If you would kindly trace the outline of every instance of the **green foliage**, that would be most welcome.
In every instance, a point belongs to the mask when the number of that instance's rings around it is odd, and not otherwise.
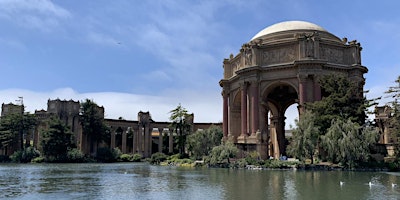
[[[191,156],[195,159],[202,159],[203,156],[208,156],[212,149],[212,148],[221,144],[221,140],[223,136],[223,133],[221,128],[216,126],[211,126],[211,127],[205,130],[199,130],[192,134],[187,137],[187,146],[188,150],[191,154]]]
[[[41,143],[43,154],[48,162],[67,162],[67,153],[69,149],[75,147],[73,134],[65,124],[56,118],[52,118],[47,122],[49,128],[45,130],[42,134],[42,139]]]
[[[312,113],[307,111],[302,115],[300,116],[300,120],[296,120],[296,127],[293,131],[291,140],[289,145],[287,149],[289,155],[293,156],[300,159],[304,161],[306,159],[311,158],[311,161],[315,153],[315,151],[318,145],[319,137],[319,129],[314,123],[316,116]]]
[[[69,149],[67,153],[67,158],[68,162],[80,163],[85,162],[86,162],[86,158],[84,154],[78,149],[76,148],[71,148],[73,149]]]
[[[110,134],[108,134],[109,129],[108,128],[104,122],[104,115],[101,111],[101,108],[94,102],[88,99],[85,100],[85,101],[81,103],[80,123],[81,123],[83,131],[83,135],[84,134],[88,135],[90,143],[90,147],[91,151],[95,149],[99,143],[103,141],[107,143],[111,142],[110,141]]]
[[[260,159],[260,157],[257,151],[253,151],[248,153],[247,154],[245,157],[245,159],[248,165],[258,165],[260,160],[259,157]]]
[[[142,158],[143,157],[139,154],[122,154],[121,156],[120,154],[119,160],[123,162],[140,162]]]
[[[400,76],[398,76],[396,80],[395,81],[395,82],[397,85],[389,87],[388,91],[385,91],[386,94],[389,94],[389,97],[393,98],[393,100],[398,100],[400,97]]]
[[[299,162],[291,161],[285,161],[273,159],[271,160],[266,160],[264,166],[264,167],[268,168],[279,169],[290,168],[294,166],[298,166],[300,164]]]
[[[226,143],[213,148],[209,157],[209,160],[206,161],[212,166],[225,165],[230,163],[229,159],[234,158],[236,158],[236,156],[239,150],[238,149],[235,145],[229,142]]]
[[[400,141],[400,77],[399,75],[395,82],[397,85],[389,87],[388,91],[384,92],[389,95],[386,97],[391,98],[390,105],[392,109],[391,110],[391,116],[388,120],[387,128],[388,127],[390,132],[390,134],[391,132],[398,142]],[[400,158],[400,149],[396,147],[396,151],[395,153],[397,158]]]
[[[36,157],[30,161],[32,162],[30,163],[41,163],[45,162],[45,158],[41,156],[37,157]]]
[[[159,164],[167,159],[167,156],[163,153],[158,152],[153,154],[152,155],[150,159],[150,163],[153,164]]]
[[[400,171],[400,158],[396,158],[396,160],[395,160],[388,165],[390,171]]]
[[[19,146],[22,150],[23,138],[23,134],[28,132],[30,130],[36,125],[37,121],[34,115],[28,113],[26,114],[12,114],[4,116],[1,117],[0,122],[0,148],[6,147],[13,144],[14,143],[19,143],[18,147]]]
[[[33,147],[28,147],[24,149],[19,151],[14,152],[10,157],[13,162],[22,163],[26,163],[31,162],[31,160],[35,158],[40,156],[40,152]]]
[[[169,125],[178,133],[178,143],[179,153],[183,154],[184,152],[187,135],[190,134],[191,126],[191,120],[193,120],[193,119],[192,115],[188,114],[188,111],[179,104],[176,108],[170,111],[171,115],[169,119],[173,122]]]
[[[251,152],[244,152],[245,154],[244,158],[238,159],[232,164],[231,165],[230,167],[237,168],[244,168],[249,165],[258,166],[260,166],[264,164],[264,160],[261,160],[259,159],[260,157],[257,151],[253,151]]]
[[[10,157],[6,155],[0,155],[0,163],[8,162],[11,161]]]
[[[360,124],[364,124],[367,117],[366,114],[369,105],[370,107],[371,105],[368,100],[362,97],[362,91],[360,91],[360,86],[353,82],[344,76],[336,75],[326,75],[320,79],[320,83],[322,91],[323,96],[321,101],[317,101],[313,103],[306,104],[306,109],[312,111],[317,117],[314,123],[319,129],[322,134],[325,134],[326,130],[330,127],[332,120],[339,119],[347,121],[349,119],[353,122]]]
[[[327,153],[327,159],[335,163],[340,163],[344,166],[348,168],[353,168],[357,167],[359,163],[365,162],[369,159],[370,155],[370,147],[376,143],[378,135],[376,130],[372,127],[361,127],[356,123],[352,122],[351,120],[345,121],[339,119],[333,121],[331,127],[327,131],[326,135],[322,137],[322,141],[323,147]]]
[[[117,148],[112,149],[107,147],[100,147],[102,148],[98,148],[97,152],[97,156],[96,157],[97,161],[106,163],[113,162],[117,161],[117,160],[120,156],[121,155],[121,151]]]

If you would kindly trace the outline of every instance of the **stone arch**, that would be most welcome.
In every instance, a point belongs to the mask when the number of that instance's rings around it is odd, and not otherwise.
[[[231,108],[231,112],[230,125],[229,130],[230,130],[229,135],[230,139],[231,137],[233,141],[231,142],[235,142],[238,140],[237,139],[241,133],[240,131],[242,127],[241,124],[241,92],[242,91],[238,90],[233,93],[233,100],[230,106]]]
[[[248,43],[244,44],[236,56],[231,56],[223,61],[224,77],[219,83],[223,90],[223,116],[224,138],[230,140],[243,150],[256,150],[263,159],[273,155],[276,159],[285,154],[284,134],[285,130],[285,112],[293,103],[298,103],[299,116],[305,108],[303,104],[321,100],[321,89],[318,80],[324,74],[344,74],[350,79],[359,83],[360,89],[359,94],[362,94],[364,81],[363,74],[367,72],[367,68],[361,65],[361,48],[359,42],[342,40],[319,26],[308,22],[298,21],[289,21],[272,25],[259,32]]]
[[[263,88],[262,99],[263,102],[268,105],[268,110],[263,112],[270,113],[268,121],[269,135],[268,140],[269,150],[268,154],[273,157],[276,158],[286,154],[285,124],[286,115],[285,115],[287,108],[298,101],[298,89],[294,85],[287,81],[274,81],[267,85]]]

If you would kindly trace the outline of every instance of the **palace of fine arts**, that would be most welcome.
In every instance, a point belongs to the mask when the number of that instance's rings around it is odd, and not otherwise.
[[[38,0],[0,0],[0,196],[0,200],[69,199],[117,200],[122,199],[155,200],[256,200],[260,199],[283,200],[384,200],[400,199],[400,55],[400,1],[304,1],[242,0],[226,1],[204,0],[161,0],[143,1],[121,0],[74,1]]]
[[[88,99],[82,102],[71,100],[49,99],[47,103],[47,110],[37,110],[32,114],[26,113],[21,99],[21,104],[3,103],[0,124],[0,154],[5,157],[11,157],[18,152],[33,151],[51,161],[69,160],[73,153],[88,157],[96,157],[107,152],[129,155],[136,155],[140,158],[157,158],[154,162],[159,163],[165,160],[167,155],[179,154],[181,158],[189,158],[207,163],[211,166],[229,166],[231,161],[251,157],[252,161],[246,160],[245,165],[260,165],[259,161],[276,160],[289,160],[301,163],[315,164],[320,162],[338,164],[347,168],[355,168],[372,163],[385,163],[397,162],[398,152],[398,104],[374,107],[375,121],[367,121],[367,110],[375,105],[374,100],[367,100],[364,95],[365,75],[369,70],[361,62],[361,44],[356,40],[340,38],[317,24],[304,21],[285,21],[268,26],[256,34],[240,48],[238,54],[232,54],[223,61],[223,76],[219,83],[222,90],[222,104],[223,122],[195,123],[195,113],[191,114],[181,105],[171,111],[170,121],[157,122],[152,119],[150,112],[138,112],[137,120],[109,119],[104,117],[105,108]],[[285,130],[285,112],[292,105],[297,105],[299,118],[295,127],[290,130]],[[397,99],[399,94],[398,87],[391,87],[389,93],[397,92]],[[67,144],[61,151],[57,146]]]

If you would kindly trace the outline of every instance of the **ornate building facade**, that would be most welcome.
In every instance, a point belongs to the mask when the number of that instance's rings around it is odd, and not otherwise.
[[[316,24],[302,21],[286,21],[269,26],[258,33],[248,42],[243,45],[237,55],[232,55],[223,61],[224,75],[220,83],[223,99],[223,125],[224,139],[231,141],[244,150],[256,150],[262,158],[272,157],[277,158],[286,154],[285,133],[285,110],[293,104],[298,104],[299,114],[301,115],[304,103],[317,101],[321,99],[322,93],[318,80],[321,76],[334,73],[344,75],[359,85],[359,95],[361,99],[365,80],[363,76],[369,70],[361,64],[361,46],[356,40],[348,42],[346,38],[341,39]]]
[[[384,155],[384,156],[391,157],[395,156],[395,151],[399,144],[399,139],[395,133],[395,131],[393,127],[392,128],[391,120],[393,112],[392,108],[389,106],[377,106],[375,109],[375,121],[377,125],[380,135],[378,143],[377,142],[378,151]]]
[[[74,135],[77,148],[87,155],[94,155],[98,147],[102,147],[119,148],[122,153],[135,154],[140,154],[146,158],[150,157],[154,152],[161,152],[172,153],[174,149],[174,138],[176,134],[170,126],[171,122],[157,122],[151,119],[151,113],[140,111],[137,115],[137,120],[111,119],[103,119],[109,130],[110,140],[99,144],[91,144],[88,135],[84,134],[79,120],[80,110],[80,102],[71,100],[57,100],[48,100],[47,105],[47,110],[36,110],[34,114],[38,122],[34,129],[24,134],[25,139],[25,143],[32,143],[34,147],[40,150],[41,133],[48,128],[46,121],[53,117],[58,118],[68,126]],[[23,105],[16,105],[11,103],[2,105],[2,116],[17,112],[23,114]],[[221,126],[221,123],[193,123],[194,116],[193,113],[188,121],[191,125],[192,132],[201,129],[207,129],[212,125]],[[15,145],[7,147],[7,150],[0,148],[0,155],[10,155],[19,149]],[[104,118],[104,107],[97,107],[102,118]],[[165,142],[164,139],[168,140],[167,147],[163,146]]]

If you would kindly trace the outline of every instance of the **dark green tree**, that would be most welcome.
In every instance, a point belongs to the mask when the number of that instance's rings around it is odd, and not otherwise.
[[[190,120],[192,116],[193,115],[188,114],[188,111],[183,107],[182,107],[180,103],[176,108],[170,111],[171,115],[169,119],[173,122],[170,125],[175,131],[178,135],[178,146],[179,152],[180,154],[184,154],[186,139],[188,134],[190,134],[191,127]]]
[[[293,131],[291,140],[287,150],[289,155],[296,157],[303,161],[309,158],[313,164],[313,158],[316,152],[318,146],[319,138],[319,129],[314,123],[317,117],[312,113],[310,111],[306,111],[303,115],[300,116],[300,120],[295,120],[296,127]]]
[[[0,148],[6,147],[11,145],[17,150],[22,149],[24,148],[23,141],[23,135],[25,134],[29,134],[29,131],[32,130],[35,125],[36,125],[37,121],[34,115],[27,113],[23,114],[12,114],[4,116],[0,119]],[[27,147],[30,144],[26,144]]]
[[[80,120],[81,126],[82,124],[83,133],[87,136],[89,143],[90,152],[96,154],[97,150],[98,144],[104,141],[109,143],[110,138],[110,134],[108,134],[108,128],[104,122],[104,113],[102,113],[102,109],[94,102],[91,100],[87,99],[81,103]]]
[[[392,86],[384,93],[388,94],[387,98],[391,98],[391,101],[389,102],[391,109],[391,117],[387,120],[389,120],[389,129],[390,131],[394,136],[399,143],[400,139],[400,76],[398,76],[398,77],[395,81],[396,86]],[[400,160],[400,149],[396,147],[396,158],[397,156]]]
[[[346,122],[340,119],[336,119],[338,120],[333,120],[331,125],[326,134],[321,137],[322,145],[327,153],[327,159],[335,163],[340,163],[346,167],[351,168],[351,169],[357,167],[360,163],[368,161],[371,154],[370,151],[372,145],[376,143],[378,138],[378,133],[375,127],[369,126],[361,126],[354,122],[352,122],[349,118]]]
[[[331,74],[333,75],[327,75],[321,78],[319,82],[321,86],[322,94],[322,100],[311,103],[306,104],[306,109],[312,111],[314,115],[318,116],[315,120],[315,125],[319,127],[322,134],[325,134],[327,129],[331,126],[332,120],[337,119],[341,119],[345,121],[349,119],[353,122],[355,122],[361,125],[365,124],[367,118],[366,114],[368,107],[372,105],[370,101],[366,100],[366,98],[361,96],[363,91],[360,92],[360,86],[355,83],[344,76]]]
[[[63,162],[67,161],[67,156],[68,150],[74,148],[75,146],[73,134],[70,130],[68,126],[56,118],[52,118],[47,122],[49,128],[42,133],[42,139],[41,144],[42,148],[42,152],[46,160],[52,162]]]
[[[221,144],[221,140],[223,136],[223,133],[221,128],[213,125],[209,128],[204,130],[199,130],[192,134],[187,137],[187,146],[188,150],[195,159],[202,159],[203,156],[208,156],[210,153],[213,147],[217,146]]]

